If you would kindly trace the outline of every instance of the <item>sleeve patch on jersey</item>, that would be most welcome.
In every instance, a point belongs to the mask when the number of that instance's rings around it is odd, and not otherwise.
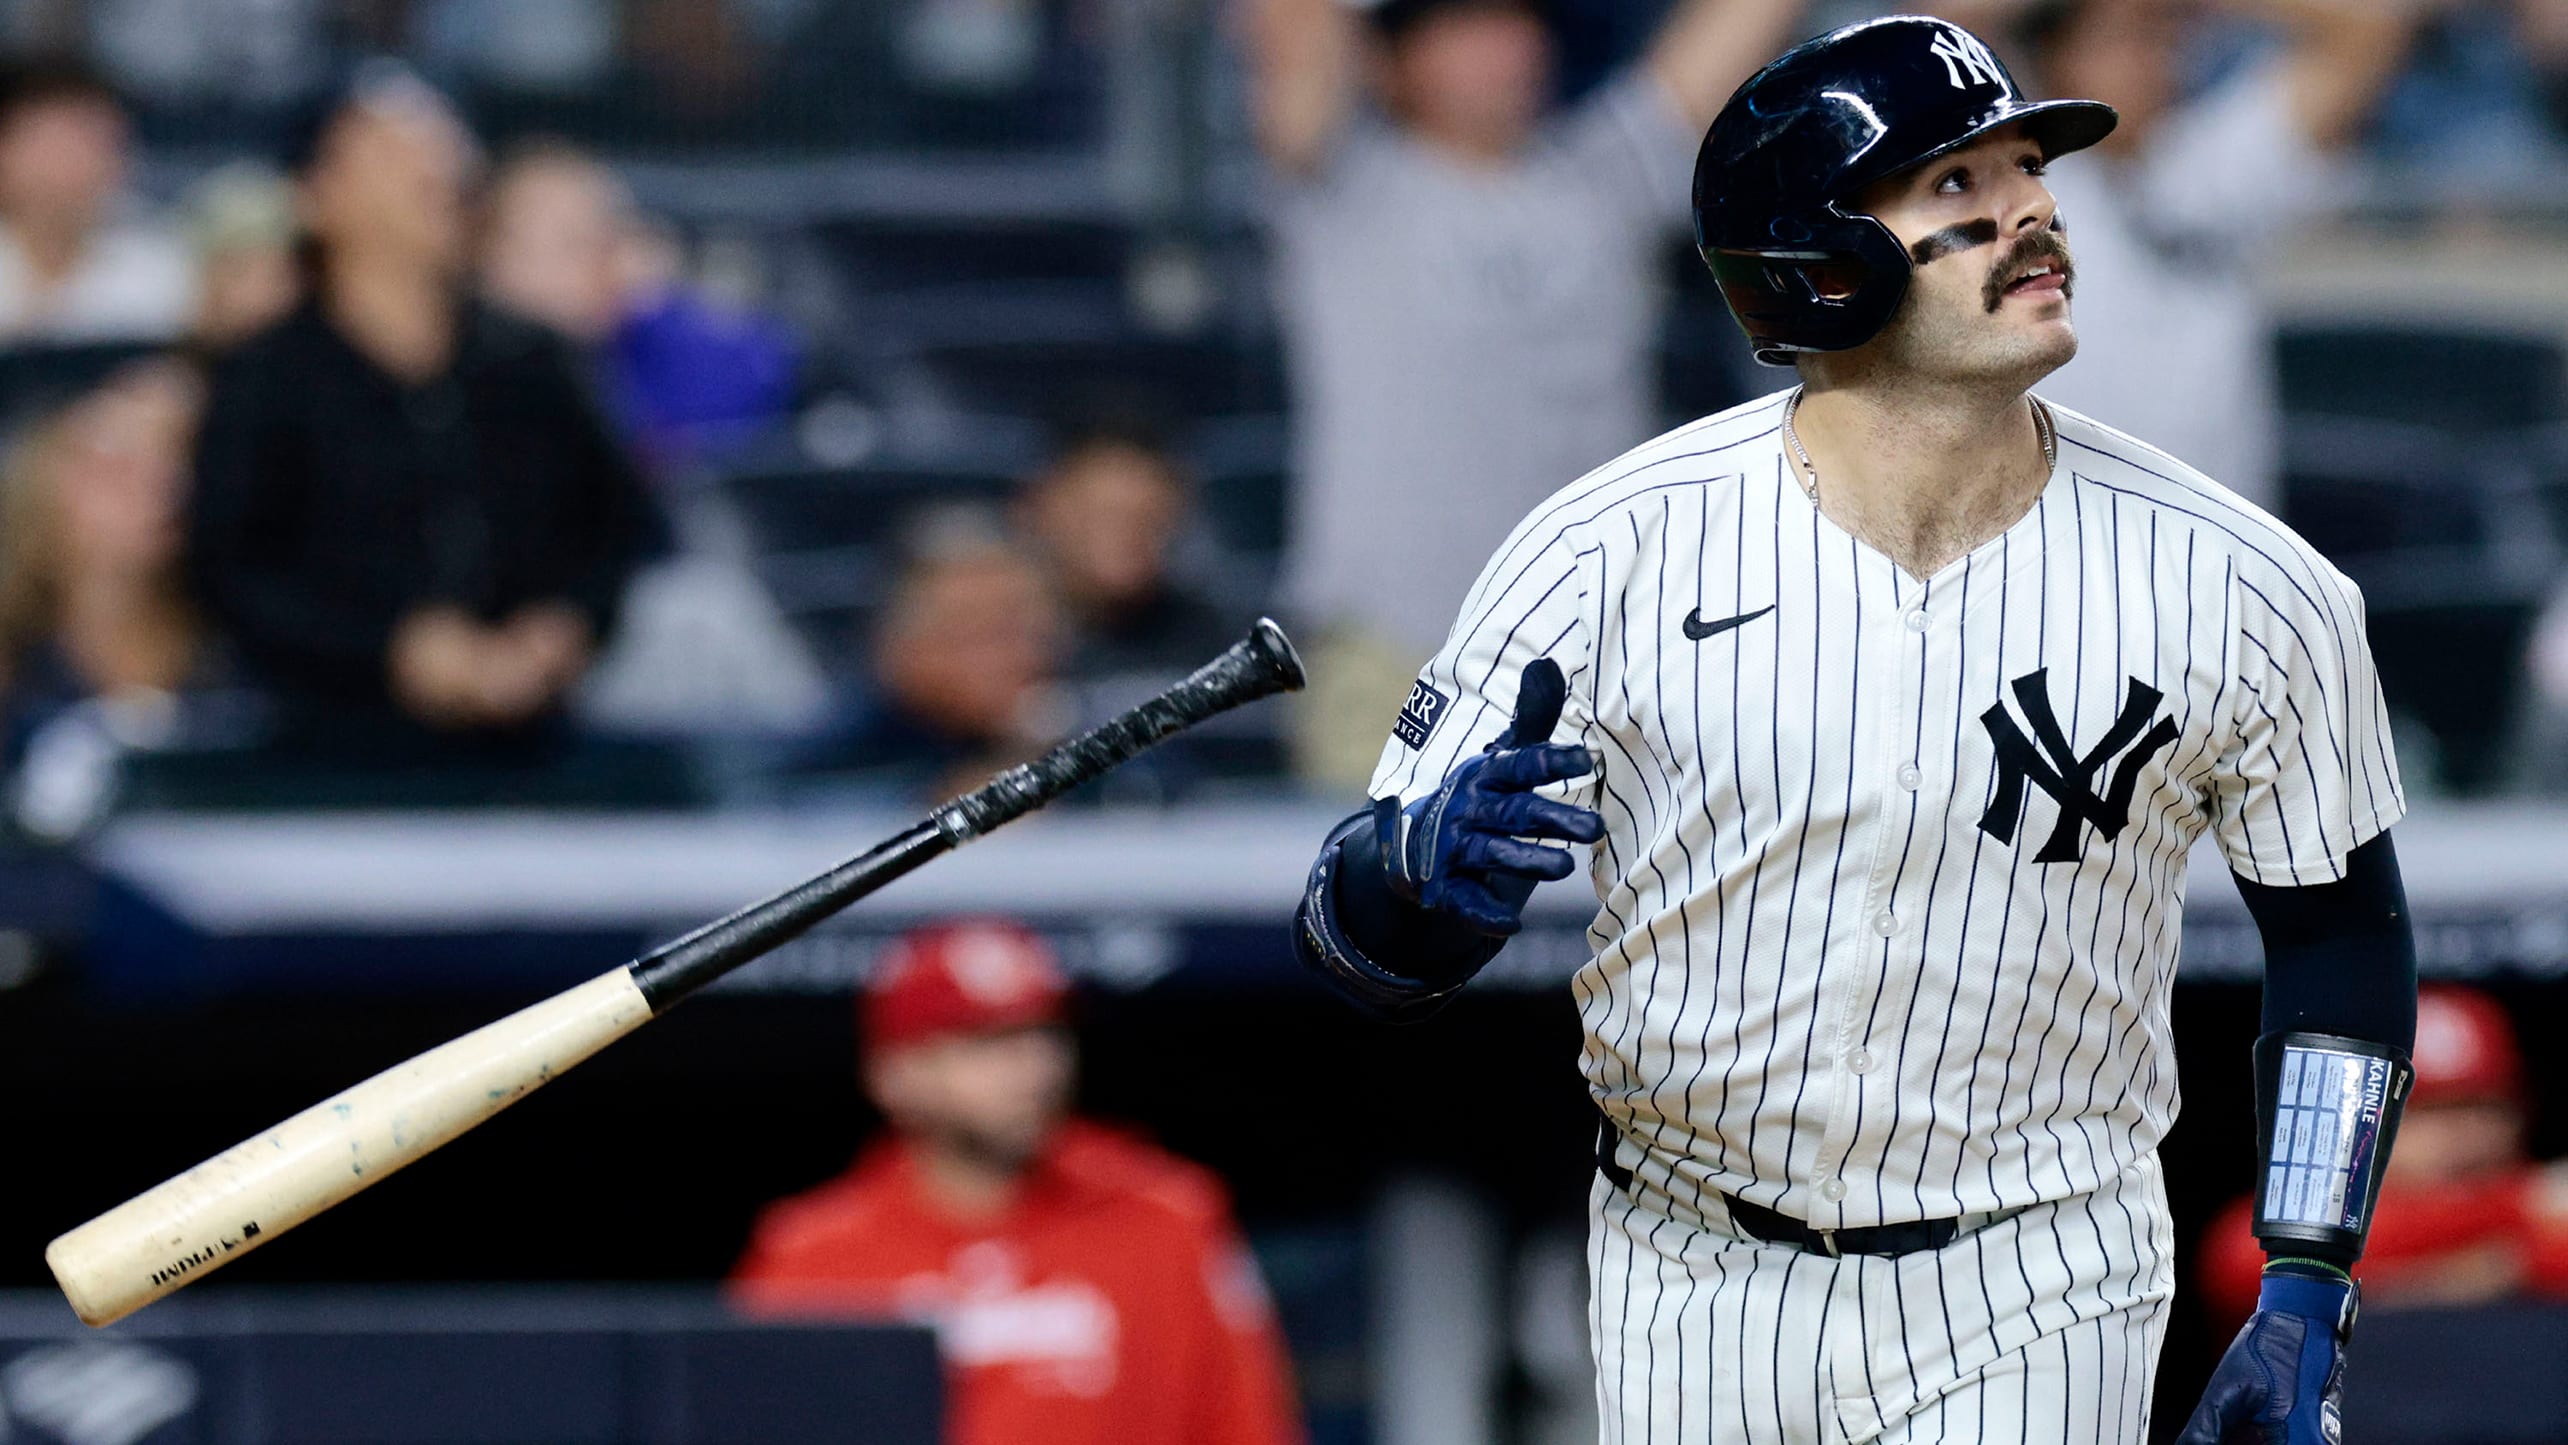
[[[1395,722],[1393,732],[1398,739],[1413,749],[1422,749],[1449,706],[1449,699],[1421,679],[1416,681]]]

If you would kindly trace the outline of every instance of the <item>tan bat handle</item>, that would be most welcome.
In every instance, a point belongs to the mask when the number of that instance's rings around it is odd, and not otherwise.
[[[620,967],[377,1074],[56,1238],[45,1253],[52,1272],[80,1318],[91,1326],[110,1323],[228,1262],[440,1147],[647,1020],[652,1011],[627,967]]]

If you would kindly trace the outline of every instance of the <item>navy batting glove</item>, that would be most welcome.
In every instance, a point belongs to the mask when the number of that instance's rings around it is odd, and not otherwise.
[[[1475,933],[1502,938],[1520,931],[1522,911],[1536,883],[1567,877],[1577,867],[1569,852],[1524,840],[1594,843],[1605,834],[1598,813],[1538,796],[1533,789],[1593,772],[1594,760],[1586,748],[1547,742],[1561,715],[1567,688],[1558,664],[1543,657],[1524,669],[1512,724],[1480,753],[1457,765],[1435,792],[1402,809],[1393,797],[1374,801],[1377,836],[1390,886],[1401,897],[1422,907],[1448,914]]]
[[[2340,1445],[2344,1341],[2356,1311],[2357,1288],[2349,1278],[2320,1279],[2300,1274],[2269,1274],[2263,1279],[2256,1309],[2219,1364],[2201,1402],[2179,1438],[2178,1445]]]

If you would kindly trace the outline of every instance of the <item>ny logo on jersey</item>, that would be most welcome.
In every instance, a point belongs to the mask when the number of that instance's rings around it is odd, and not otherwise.
[[[1943,61],[1951,85],[1957,89],[1967,89],[1974,85],[1998,86],[2003,84],[1996,61],[1980,40],[1963,32],[1949,31],[1937,35],[1930,45],[1930,52]]]
[[[1999,773],[1995,793],[1977,826],[2001,843],[2013,843],[2025,802],[2025,785],[2028,780],[2059,804],[2058,820],[2034,862],[2073,862],[2079,857],[2080,821],[2091,823],[2109,841],[2126,826],[2141,772],[2150,759],[2176,741],[2180,731],[2171,717],[2149,722],[2162,700],[2160,691],[2133,677],[2122,709],[2102,740],[2089,753],[2078,755],[2054,716],[2046,686],[2047,669],[2038,669],[2010,684],[2033,738],[2029,741],[2000,700],[1980,716],[1997,754]],[[2123,754],[2103,795],[2094,790],[2095,775],[2117,754]]]

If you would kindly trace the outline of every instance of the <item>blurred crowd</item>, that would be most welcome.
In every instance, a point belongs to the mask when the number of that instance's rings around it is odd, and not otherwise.
[[[689,271],[671,226],[641,211],[611,168],[568,142],[538,139],[489,159],[451,104],[406,67],[376,63],[350,70],[287,116],[272,167],[235,163],[200,179],[174,217],[141,206],[125,184],[132,141],[118,95],[86,68],[48,60],[0,78],[0,331],[13,341],[0,657],[13,766],[80,751],[46,744],[48,731],[109,715],[121,740],[167,738],[186,698],[224,698],[214,730],[278,766],[347,776],[444,770],[505,789],[513,768],[543,769],[669,692],[669,674],[708,673],[677,725],[705,735],[742,731],[765,732],[772,774],[856,777],[899,791],[954,788],[1024,756],[1078,719],[1078,686],[1128,701],[1142,679],[1178,676],[1240,635],[1246,614],[1200,594],[1172,565],[1193,509],[1193,479],[1146,405],[1055,418],[1048,452],[1005,493],[925,507],[897,519],[894,555],[847,670],[828,679],[751,582],[726,588],[679,534],[690,467],[790,421],[803,397],[795,328]],[[629,638],[621,684],[610,648],[631,604],[689,635],[656,650]],[[735,690],[706,643],[763,665]]]
[[[385,779],[445,778],[455,799],[916,797],[955,789],[1180,674],[1274,609],[1302,635],[1318,683],[1279,734],[1213,733],[1122,782],[1125,797],[1170,798],[1240,784],[1360,787],[1407,680],[1505,527],[1544,494],[1668,423],[1771,388],[1683,264],[1688,172],[1699,127],[1755,62],[1844,13],[1798,0],[1688,0],[1638,11],[1534,0],[1243,0],[1218,34],[1237,82],[1159,104],[1230,109],[1254,170],[1244,273],[1212,263],[1218,220],[1160,220],[1156,250],[1089,218],[1029,233],[1036,263],[926,228],[901,247],[869,234],[827,284],[784,285],[797,244],[864,224],[820,217],[782,240],[646,206],[609,154],[533,131],[497,94],[575,95],[666,63],[698,67],[698,86],[755,92],[830,7],[696,3],[154,5],[18,0],[0,18],[21,57],[0,78],[0,709],[17,826],[66,836],[132,793],[185,802],[195,756],[232,802],[248,755],[286,802],[381,798]],[[2125,118],[2109,145],[2053,171],[2080,255],[2081,356],[2046,392],[2157,442],[2304,526],[2363,582],[2418,781],[2468,792],[2541,783],[2568,728],[2568,606],[2561,603],[2567,319],[2499,354],[2461,334],[2444,384],[2486,404],[2415,419],[2365,410],[2360,344],[2283,345],[2268,294],[2306,228],[2418,175],[2567,200],[2568,5],[2430,0],[1954,0],[2039,89],[2105,97]],[[1092,87],[1130,82],[1129,67],[1062,62],[1113,43],[1112,23],[1020,0],[916,0],[877,38],[923,89],[983,98],[1075,71]],[[212,106],[259,139],[191,149],[136,140]],[[490,151],[457,95],[512,137]],[[1072,284],[1090,243],[1105,285]]]
[[[19,836],[72,839],[125,805],[901,803],[942,798],[1167,684],[1274,611],[1303,643],[1314,685],[1292,707],[1223,720],[1108,780],[1108,801],[1153,803],[1301,786],[1342,798],[1366,783],[1403,693],[1502,534],[1543,496],[1664,427],[1787,384],[1748,360],[1686,237],[1689,168],[1702,125],[1757,62],[1862,8],[1803,0],[1229,0],[1182,44],[1148,5],[1003,0],[0,0],[0,455],[0,807]],[[2568,785],[2568,282],[2551,263],[2568,220],[2568,0],[1949,0],[2036,91],[2102,97],[2124,116],[2111,142],[2052,170],[2078,255],[2081,356],[2044,393],[2167,448],[2298,525],[2363,585],[2410,787],[2470,794]],[[1030,934],[976,923],[907,941],[864,1007],[864,1085],[892,1127],[848,1175],[768,1214],[734,1280],[739,1300],[780,1313],[905,1301],[965,1322],[975,1439],[1012,1439],[1071,1396],[1186,1439],[1295,1439],[1272,1318],[1218,1187],[1191,1166],[1071,1119],[1064,987]],[[2485,1303],[2568,1291],[2568,1185],[2529,1155],[2523,1051],[2488,998],[2435,993],[2419,1025],[2419,1079],[2367,1282],[2376,1303]],[[1192,1361],[1191,1396],[1145,1399],[1101,1319]],[[820,146],[970,162],[885,199]],[[2234,1216],[2207,1236],[2204,1293],[2233,1305],[2252,1287],[2253,1247]],[[2359,305],[2315,319],[2280,303],[2320,250]],[[1024,1288],[1030,1260],[1086,1281],[1069,1294]],[[977,1273],[896,1268],[926,1245]],[[1118,166],[1172,168],[1136,189]]]

